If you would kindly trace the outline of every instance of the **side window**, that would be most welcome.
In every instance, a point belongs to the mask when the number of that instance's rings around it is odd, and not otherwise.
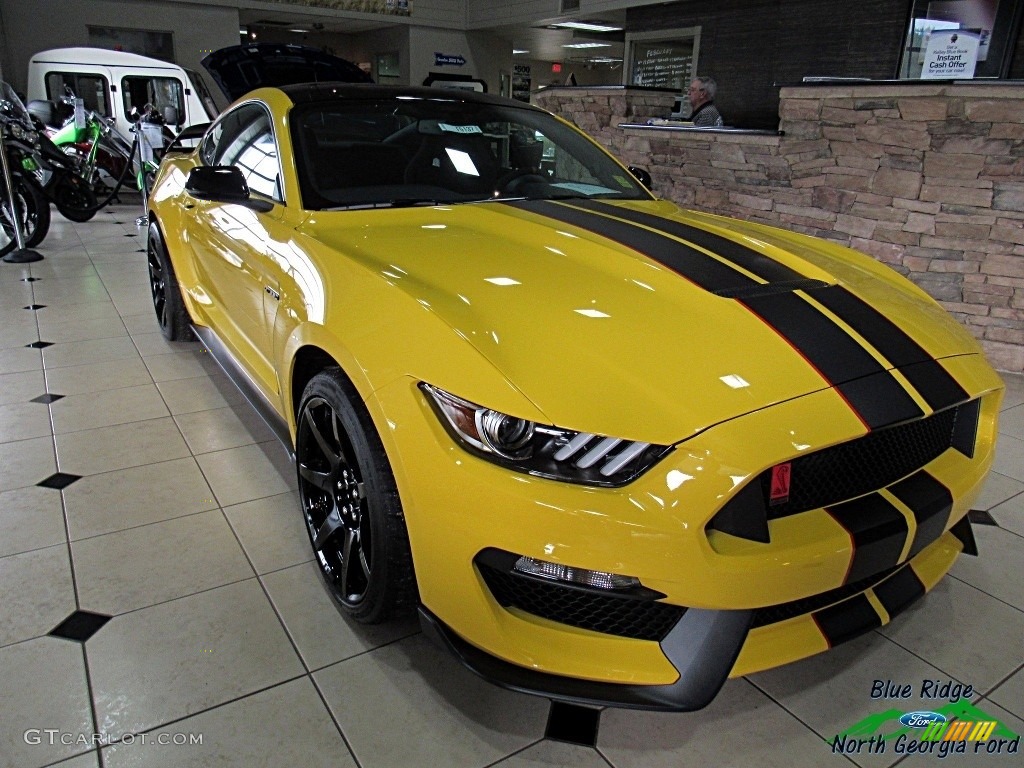
[[[203,163],[207,165],[214,165],[218,146],[224,131],[224,125],[225,121],[222,120],[214,125],[207,133],[200,148],[199,153]]]
[[[259,104],[247,104],[238,108],[224,117],[209,134],[201,152],[204,162],[214,165],[234,165],[239,167],[246,179],[251,191],[279,201],[283,199],[277,149],[270,114]]]
[[[182,83],[178,79],[169,77],[127,76],[122,78],[121,85],[125,114],[130,114],[133,107],[142,112],[147,105],[152,105],[162,117],[166,107],[174,107],[180,120],[184,119],[185,107]]]
[[[83,99],[85,107],[105,116],[110,116],[111,112],[108,99],[109,85],[105,77],[101,75],[69,72],[48,72],[45,77],[45,83],[47,99],[58,101],[70,90],[75,96]]]

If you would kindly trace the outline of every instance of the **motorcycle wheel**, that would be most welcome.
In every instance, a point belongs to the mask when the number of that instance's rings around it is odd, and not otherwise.
[[[80,177],[72,175],[66,175],[54,181],[53,200],[58,212],[66,218],[77,223],[86,222],[94,217],[99,207],[96,196],[89,184]]]
[[[44,240],[50,225],[50,213],[49,202],[40,186],[33,180],[16,173],[12,178],[15,205],[26,248],[34,247]],[[10,198],[5,187],[0,180],[0,252],[0,258],[18,247],[12,219]]]

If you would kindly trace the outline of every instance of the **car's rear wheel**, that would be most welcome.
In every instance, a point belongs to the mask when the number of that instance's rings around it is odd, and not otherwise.
[[[163,336],[170,341],[187,341],[193,338],[190,318],[182,297],[180,285],[177,280],[159,228],[155,222],[150,225],[148,233],[147,253],[152,299],[158,322]]]
[[[308,532],[318,565],[332,596],[349,616],[363,623],[379,623],[399,611],[413,607],[416,600],[416,588],[406,526],[396,484],[382,444],[370,417],[354,388],[335,367],[314,375],[304,390],[297,422],[296,452],[299,492]]]

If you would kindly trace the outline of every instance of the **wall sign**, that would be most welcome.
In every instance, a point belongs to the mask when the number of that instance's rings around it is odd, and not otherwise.
[[[934,30],[929,38],[923,61],[921,79],[973,79],[978,56],[980,37],[977,33],[961,30]]]
[[[435,66],[464,66],[466,63],[466,59],[461,55],[457,55],[444,54],[439,52],[435,52]]]
[[[531,66],[527,64],[515,64],[513,68],[513,73],[511,81],[511,98],[529,103],[531,97],[532,75],[531,70]]]
[[[623,71],[625,85],[670,88],[685,92],[694,73],[699,51],[700,27],[678,29],[626,34],[627,61]]]

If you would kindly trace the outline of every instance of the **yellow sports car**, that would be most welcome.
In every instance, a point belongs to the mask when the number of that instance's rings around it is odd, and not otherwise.
[[[464,91],[307,83],[252,91],[221,115],[194,150],[166,157],[151,197],[148,254],[156,315],[167,339],[200,336],[294,452],[302,510],[320,569],[333,598],[357,621],[374,622],[417,608],[424,626],[473,670],[502,685],[559,699],[655,709],[694,710],[712,701],[725,679],[801,659],[884,624],[935,585],[962,552],[975,550],[967,513],[991,464],[1002,385],[972,338],[920,289],[865,255],[804,235],[693,211],[653,197],[638,177],[569,123],[525,104]]]

